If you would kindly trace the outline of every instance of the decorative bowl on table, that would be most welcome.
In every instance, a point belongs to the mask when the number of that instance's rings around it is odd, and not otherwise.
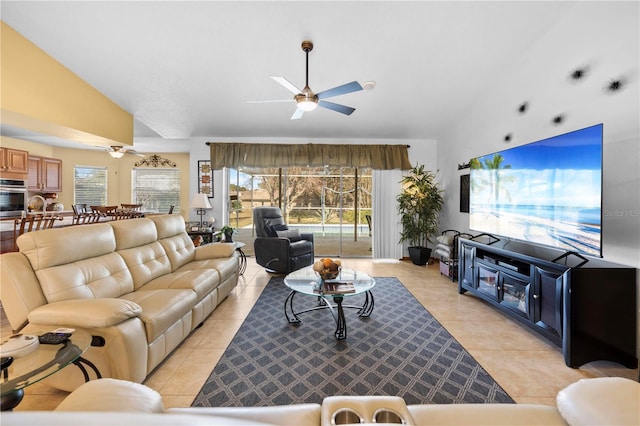
[[[323,258],[313,263],[313,269],[320,277],[321,281],[329,280],[337,278],[340,272],[341,268],[341,264],[340,260],[334,260],[330,258]]]

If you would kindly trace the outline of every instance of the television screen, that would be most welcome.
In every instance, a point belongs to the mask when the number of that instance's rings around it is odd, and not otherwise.
[[[495,235],[589,255],[601,256],[602,178],[602,146],[603,124],[594,126],[480,157],[471,160],[470,183],[470,229]]]

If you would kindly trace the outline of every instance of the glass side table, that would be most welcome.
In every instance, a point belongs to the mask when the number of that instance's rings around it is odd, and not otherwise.
[[[20,403],[24,395],[24,388],[37,382],[61,370],[70,364],[76,365],[83,373],[86,382],[90,380],[85,365],[92,369],[98,378],[102,377],[95,365],[80,356],[91,346],[92,336],[88,331],[77,328],[66,342],[59,344],[41,344],[32,352],[26,355],[15,358],[8,367],[2,370],[0,382],[0,407],[2,411],[12,410]],[[53,330],[54,326],[53,327],[31,330],[29,334],[37,336]]]
[[[312,266],[308,266],[287,275],[284,279],[284,283],[291,291],[284,303],[285,316],[290,324],[296,324],[301,322],[299,315],[307,312],[324,309],[330,310],[336,322],[336,330],[334,334],[339,341],[347,338],[347,328],[344,308],[357,309],[358,318],[366,318],[370,316],[374,308],[374,298],[371,292],[376,283],[374,278],[363,272],[342,268],[336,280],[327,280],[327,282],[348,282],[353,284],[355,291],[348,293],[324,294],[316,289],[320,278],[314,271]],[[296,311],[294,307],[294,299],[297,294],[301,294],[315,297],[319,299],[319,305],[310,309]],[[344,299],[364,293],[365,298],[362,306],[347,305],[343,303]],[[330,298],[336,304],[332,305]]]

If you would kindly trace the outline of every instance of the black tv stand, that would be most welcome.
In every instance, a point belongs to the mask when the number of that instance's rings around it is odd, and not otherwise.
[[[599,260],[590,261],[575,252],[568,252],[551,261],[469,239],[459,239],[458,290],[460,294],[469,292],[486,301],[510,317],[531,328],[562,348],[566,365],[575,369],[591,361],[604,360],[613,361],[629,368],[636,368],[638,364],[636,341],[637,320],[636,293],[636,269]],[[583,260],[576,266],[563,265],[555,262],[573,255]]]
[[[563,254],[553,259],[552,258],[552,262],[557,262],[562,259],[566,259],[570,256],[572,255],[579,258],[582,262],[577,265],[573,267],[578,267],[582,266],[588,262],[589,260],[583,256],[576,252],[572,251],[568,251]]]

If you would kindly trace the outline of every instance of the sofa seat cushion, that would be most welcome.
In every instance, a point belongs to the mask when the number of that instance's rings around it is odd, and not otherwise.
[[[238,273],[238,259],[237,255],[232,257],[224,258],[218,258],[195,261],[189,263],[180,268],[177,272],[192,270],[199,270],[212,271],[217,274],[219,278],[219,282],[223,282],[232,277]]]
[[[144,323],[147,335],[147,341],[152,342],[179,320],[189,313],[197,301],[197,296],[195,292],[191,290],[175,289],[164,289],[160,290],[136,291],[123,296],[121,298],[134,302],[140,306],[142,310],[139,316]]]
[[[299,240],[301,241],[291,242],[290,247],[290,255],[293,257],[313,252],[314,247],[312,242],[305,240]]]
[[[198,301],[214,290],[220,282],[219,275],[215,269],[208,269],[182,270],[183,269],[161,276],[149,282],[138,290],[142,291],[168,289],[187,289],[192,290],[196,293]]]

